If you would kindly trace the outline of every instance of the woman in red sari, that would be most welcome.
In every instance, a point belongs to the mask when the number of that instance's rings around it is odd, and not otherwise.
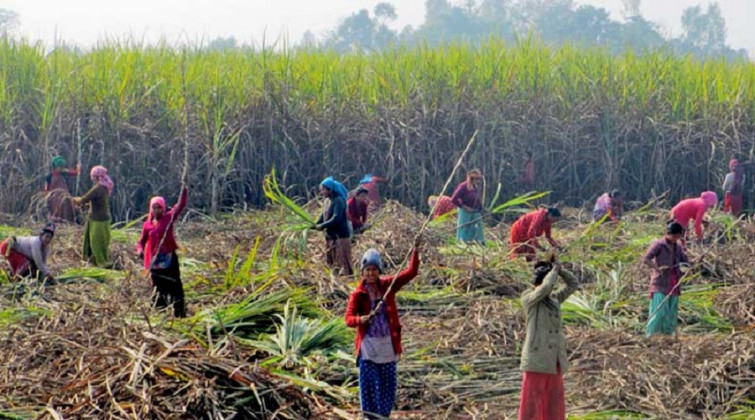
[[[56,221],[75,222],[75,214],[74,205],[71,200],[69,182],[79,175],[79,167],[73,170],[69,169],[66,160],[61,156],[57,156],[52,159],[51,166],[51,171],[47,176],[45,180],[45,191],[47,194],[47,201],[49,220]]]
[[[729,213],[735,216],[739,216],[743,210],[743,198],[745,178],[744,170],[737,159],[732,159],[729,164],[730,173],[726,175],[723,185],[723,189],[725,193],[724,204],[724,211]]]

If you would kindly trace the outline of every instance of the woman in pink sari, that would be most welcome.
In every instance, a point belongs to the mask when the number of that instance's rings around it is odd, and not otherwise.
[[[150,207],[148,217],[144,223],[141,236],[137,245],[137,251],[142,258],[145,270],[149,270],[155,298],[154,305],[159,308],[164,308],[172,306],[176,317],[186,317],[186,311],[183,286],[180,275],[180,268],[177,253],[178,245],[174,235],[174,226],[180,214],[187,205],[188,195],[188,189],[184,186],[177,204],[171,209],[167,211],[164,197],[155,197],[150,200]]]

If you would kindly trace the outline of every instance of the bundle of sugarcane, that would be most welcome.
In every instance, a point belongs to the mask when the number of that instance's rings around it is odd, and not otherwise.
[[[273,203],[281,206],[289,210],[292,214],[301,219],[302,223],[289,227],[287,230],[297,231],[314,228],[316,224],[315,220],[303,209],[283,193],[278,184],[275,170],[273,169],[265,178],[263,184],[263,191],[266,197]]]
[[[550,194],[550,191],[539,192],[533,191],[513,198],[499,205],[495,205],[499,193],[497,192],[493,202],[491,204],[488,211],[493,214],[502,214],[513,210],[510,209],[521,206],[531,206],[533,201],[540,199]]]
[[[201,311],[192,319],[191,326],[194,333],[201,336],[208,331],[215,337],[231,333],[241,338],[257,339],[260,334],[273,332],[276,324],[276,314],[283,313],[286,303],[290,301],[300,309],[303,314],[313,316],[318,314],[315,303],[308,298],[303,289],[286,288],[263,294],[259,292],[267,287],[263,287],[240,302]]]
[[[86,267],[84,268],[73,268],[68,270],[56,278],[58,283],[69,283],[81,280],[86,280],[88,279],[102,283],[106,281],[109,276],[113,276],[114,271],[96,267]]]

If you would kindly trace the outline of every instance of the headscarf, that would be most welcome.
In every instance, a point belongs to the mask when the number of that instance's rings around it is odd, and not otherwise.
[[[154,216],[152,209],[153,205],[156,204],[162,208],[164,212],[166,208],[166,203],[163,197],[158,196],[151,198],[149,205],[148,221],[152,223]]]
[[[93,181],[100,185],[104,186],[108,190],[108,194],[112,194],[113,186],[113,182],[111,178],[107,174],[107,170],[104,166],[98,165],[91,168],[90,175]]]
[[[476,169],[471,169],[467,174],[467,178],[470,179],[482,179],[482,174],[480,170]]]
[[[337,181],[331,176],[326,178],[322,181],[320,185],[325,187],[332,192],[334,196],[339,197],[346,199],[348,195],[348,191],[344,185]]]
[[[372,182],[372,174],[366,174],[359,182],[360,184],[364,184]]]
[[[532,283],[536,285],[541,284],[547,274],[551,271],[553,267],[551,263],[543,261],[539,261],[535,264],[533,276]]]
[[[360,270],[363,270],[369,266],[375,266],[382,275],[383,271],[383,266],[381,258],[379,252],[373,248],[369,248],[363,255],[361,261]]]
[[[541,284],[544,280],[547,275],[553,270],[553,265],[551,262],[543,261],[537,261],[534,267],[534,272],[532,282],[533,285],[537,286]],[[556,305],[552,299],[545,299],[541,301],[541,302],[551,309],[557,309]]]
[[[718,199],[716,193],[712,191],[706,191],[701,194],[701,199],[702,197],[703,201],[708,208],[711,208],[717,205],[718,201]]]
[[[67,167],[67,163],[65,158],[61,156],[56,156],[51,160],[51,165],[53,170]]]
[[[744,170],[737,159],[731,159],[729,163],[729,167],[730,171],[734,174],[734,181],[735,187],[741,187],[744,180]]]
[[[54,223],[50,222],[49,222],[44,225],[40,232],[40,236],[44,234],[49,234],[52,236],[56,235],[55,234],[55,227]]]

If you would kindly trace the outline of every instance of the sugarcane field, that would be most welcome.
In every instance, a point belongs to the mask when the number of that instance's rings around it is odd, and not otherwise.
[[[66,22],[86,23],[82,0],[71,0],[69,15],[47,0],[0,5],[0,419],[702,419],[755,420],[755,149],[755,72],[736,15],[749,13],[725,1],[683,9],[679,36],[648,19],[655,6],[635,0],[623,0],[622,19],[608,2],[424,1],[424,20],[397,29],[411,3],[368,2],[372,10],[346,11],[333,0],[323,0],[322,10],[299,0],[259,6],[233,0],[218,0],[226,15],[198,0],[191,7],[172,1],[99,6],[91,11],[92,33],[86,42]],[[265,27],[260,21],[234,23],[232,15],[280,9],[285,19],[312,14],[306,22],[322,32],[277,38],[265,32],[261,43],[239,43],[241,26]],[[137,29],[144,20],[185,32],[173,43],[152,37],[116,38],[116,19]],[[56,23],[55,41],[33,40],[33,28]],[[205,41],[199,28],[212,34],[221,16],[231,37]],[[315,26],[338,17],[336,29]]]

